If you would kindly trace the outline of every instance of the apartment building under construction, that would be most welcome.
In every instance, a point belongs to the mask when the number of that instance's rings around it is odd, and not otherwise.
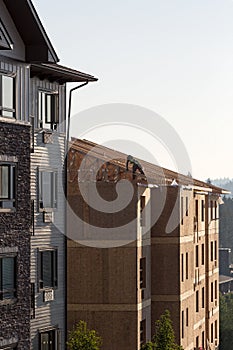
[[[68,329],[81,319],[87,321],[89,326],[97,330],[103,339],[103,349],[114,349],[119,350],[140,349],[141,345],[151,339],[154,332],[154,324],[166,308],[170,310],[177,341],[185,350],[198,349],[216,349],[219,344],[218,238],[219,216],[219,207],[223,190],[210,184],[174,172],[140,160],[144,174],[139,171],[134,172],[131,166],[126,171],[127,155],[83,140],[73,140],[69,151],[68,188],[70,209],[68,215],[68,254],[67,273],[68,283],[67,287],[68,297]],[[117,208],[117,190],[119,195],[126,191],[124,179],[130,180],[133,190],[131,201],[122,209]],[[113,205],[110,210],[106,210],[100,205],[96,207],[92,199],[97,190],[102,199]]]

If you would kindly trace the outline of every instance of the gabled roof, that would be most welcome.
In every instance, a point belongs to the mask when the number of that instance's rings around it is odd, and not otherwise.
[[[176,172],[145,161],[138,159],[143,168],[146,175],[147,181],[148,183],[158,185],[171,185],[174,180],[181,186],[188,186],[192,185],[195,188],[214,193],[218,195],[221,194],[228,193],[228,191],[213,185]],[[102,146],[90,141],[72,138],[70,144],[70,148],[79,152],[85,154],[89,153],[89,156],[103,160],[105,160],[108,164],[112,164],[120,168],[124,171],[126,171],[126,165],[127,155],[121,152]]]
[[[34,7],[31,0],[3,0],[4,3],[11,16],[20,35],[26,47],[26,62],[44,62],[57,63],[59,59],[48,37],[46,32]]]

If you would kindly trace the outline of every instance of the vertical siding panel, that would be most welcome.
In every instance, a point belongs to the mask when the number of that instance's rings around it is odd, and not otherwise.
[[[25,113],[24,120],[30,122],[29,102],[29,100],[27,96],[31,95],[30,94],[30,85],[29,72],[29,68],[27,65],[24,70],[22,72],[24,79],[24,84],[25,92],[26,92],[24,96],[25,111],[23,112]]]
[[[35,225],[34,236],[31,237],[31,275],[32,280],[36,285],[35,295],[36,303],[36,318],[31,321],[31,336],[32,342],[31,349],[38,350],[39,338],[38,339],[39,330],[56,325],[61,329],[62,342],[64,345],[65,323],[65,283],[65,267],[64,256],[65,242],[64,235],[58,231],[58,227],[64,230],[64,220],[63,216],[65,212],[65,205],[63,193],[62,178],[62,173],[61,171],[64,159],[65,138],[56,131],[53,132],[53,144],[43,144],[43,137],[41,129],[36,129],[35,136],[35,151],[32,155],[31,160],[31,196],[35,201],[35,209],[34,213],[35,219]],[[38,189],[38,168],[58,169],[58,208],[54,215],[55,220],[54,225],[43,223],[43,213],[38,211],[38,197],[37,193]],[[37,253],[39,247],[45,247],[50,248],[55,246],[58,250],[58,288],[54,292],[55,297],[54,301],[45,303],[43,300],[43,293],[38,290],[38,268]],[[36,117],[35,121],[37,124],[37,109],[38,89],[44,89],[53,91],[58,90],[58,84],[33,78],[31,81],[31,87],[30,89],[32,105],[30,106],[32,115]]]
[[[23,101],[21,97],[22,97],[23,91],[21,89],[21,80],[20,67],[17,68],[16,85],[16,118],[17,120],[21,120],[21,106]]]
[[[21,94],[21,98],[20,100],[22,101],[21,106],[21,120],[25,120],[25,93],[24,95],[25,88],[24,75],[22,73],[22,69],[20,69],[21,85],[21,90],[20,88]]]

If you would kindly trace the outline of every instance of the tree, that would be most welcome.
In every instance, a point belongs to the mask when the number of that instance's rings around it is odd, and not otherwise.
[[[160,319],[156,321],[155,326],[155,334],[153,337],[154,348],[157,350],[182,350],[182,347],[181,347],[175,343],[175,336],[170,316],[170,312],[167,310],[165,310],[164,314],[161,315]]]
[[[87,323],[84,321],[80,320],[73,330],[69,332],[68,342],[67,343],[69,349],[72,350],[99,350],[102,343],[102,339],[101,338],[95,330],[89,330],[87,327]]]
[[[155,348],[154,344],[151,342],[147,342],[146,344],[142,345],[141,350],[154,350]]]
[[[232,350],[233,348],[233,330],[232,332],[233,326],[233,296],[230,292],[229,294],[223,295],[220,294],[220,350]]]

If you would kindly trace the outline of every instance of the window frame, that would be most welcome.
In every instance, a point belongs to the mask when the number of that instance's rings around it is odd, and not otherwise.
[[[141,259],[140,257],[140,289],[145,289],[146,287],[146,257],[142,257]]]
[[[182,319],[181,322],[182,323],[181,330],[181,338],[184,339],[184,321],[185,323],[184,318],[184,310],[182,310],[181,319]]]
[[[195,267],[198,268],[199,266],[199,247],[198,243],[195,247]]]
[[[190,279],[189,278],[189,255],[187,251],[186,253],[186,280]]]
[[[181,257],[181,282],[184,282],[184,255],[182,252]]]
[[[38,281],[39,290],[41,291],[45,290],[49,290],[53,289],[54,290],[58,288],[58,249],[56,248],[48,248],[46,249],[40,249],[38,253]],[[51,285],[45,285],[44,267],[43,264],[44,259],[43,258],[43,254],[48,253],[48,252],[52,253],[52,255],[50,263],[51,283]]]
[[[146,319],[142,319],[140,322],[140,344],[141,346],[145,344],[146,340]]]
[[[204,222],[205,220],[205,202],[202,198],[201,203],[201,221]]]
[[[8,176],[7,183],[8,188],[7,193],[7,197],[1,197],[1,192],[0,195],[0,212],[2,212],[7,211],[7,212],[16,210],[16,203],[17,183],[17,163],[9,162],[2,162],[1,160],[0,164],[0,168],[3,167],[8,167],[8,171],[7,178]],[[9,203],[8,205],[6,204]]]
[[[56,130],[57,126],[59,123],[59,92],[54,90],[50,90],[38,89],[38,101],[37,108],[38,124],[38,128],[41,129]],[[51,100],[49,104],[49,102],[49,98],[51,98]],[[50,116],[50,120],[46,119]],[[49,107],[50,104],[50,108]]]
[[[6,73],[0,72],[0,117],[13,119],[11,118],[16,118],[16,74],[12,73]],[[1,78],[6,77],[12,79],[13,79],[12,90],[12,104],[13,104],[12,108],[6,107],[3,106],[3,79]],[[4,115],[4,112],[11,113],[12,113],[12,116],[8,115]]]
[[[202,254],[201,257],[202,262],[200,263],[203,265],[205,265],[205,245],[206,244],[202,243],[201,248],[202,253],[200,254]]]
[[[1,254],[0,257],[0,304],[3,303],[8,303],[12,301],[17,299],[17,254]],[[5,289],[4,291],[3,286],[3,265],[2,263],[3,259],[13,259],[13,288]],[[7,298],[5,297],[4,299],[4,294],[8,293],[12,293],[12,296],[11,296]]]
[[[58,335],[59,330],[57,328],[53,328],[51,329],[43,330],[39,332],[39,349],[42,350],[42,336],[46,334],[48,334],[48,341],[51,342],[51,340],[53,341],[52,348],[50,348],[50,350],[54,350],[58,349]],[[51,346],[51,343],[50,344]]]
[[[195,308],[197,313],[198,311],[199,313],[199,292],[197,289],[196,293],[196,297],[195,295],[196,301],[196,308]]]
[[[58,171],[54,169],[39,169],[38,167],[38,211],[55,211],[58,207]],[[51,205],[49,206],[45,206],[45,201],[43,195],[44,191],[44,187],[43,174],[46,174],[50,174],[50,185],[49,183],[50,189]]]
[[[140,195],[140,224],[142,227],[146,226],[146,208],[145,210],[146,206],[146,196],[142,195],[141,197]]]

